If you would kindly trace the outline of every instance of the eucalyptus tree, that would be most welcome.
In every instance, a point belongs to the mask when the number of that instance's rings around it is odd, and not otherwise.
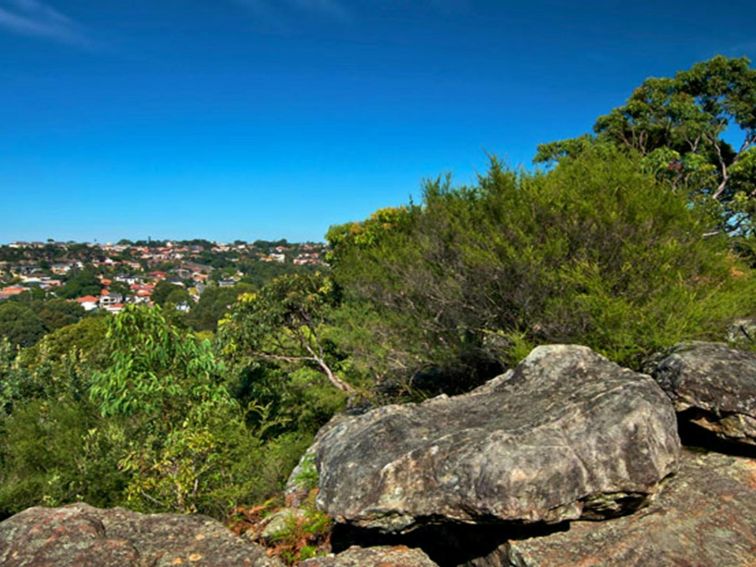
[[[556,161],[577,154],[594,144],[608,144],[636,152],[643,157],[645,167],[676,189],[687,190],[694,198],[716,202],[723,213],[722,228],[731,233],[740,234],[751,232],[754,212],[756,208],[756,72],[747,58],[729,58],[720,55],[679,72],[672,77],[649,78],[633,91],[625,104],[598,118],[594,125],[594,134],[540,145],[535,159],[537,163]]]

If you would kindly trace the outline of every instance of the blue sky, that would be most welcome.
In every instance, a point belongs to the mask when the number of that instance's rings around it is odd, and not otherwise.
[[[421,180],[451,171],[458,182],[467,182],[486,169],[486,152],[501,156],[513,165],[529,164],[537,144],[587,132],[597,116],[620,104],[647,75],[665,76],[716,54],[756,57],[756,8],[746,1],[620,1],[321,0],[0,0],[0,241],[40,239],[115,240],[120,238],[321,239],[329,225],[363,218],[379,207],[401,204],[419,193]]]

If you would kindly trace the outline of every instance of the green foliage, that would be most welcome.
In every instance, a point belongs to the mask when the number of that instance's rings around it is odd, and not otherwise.
[[[295,565],[304,560],[315,557],[319,554],[319,548],[327,539],[330,534],[333,520],[324,513],[320,511],[312,504],[304,508],[304,516],[300,518],[293,515],[287,518],[284,530],[276,536],[274,543],[278,549],[279,556],[287,565]]]
[[[102,288],[102,285],[95,271],[91,269],[83,269],[85,270],[75,271],[70,275],[65,283],[58,291],[58,295],[65,299],[72,299],[89,295],[99,296]]]
[[[130,287],[126,283],[119,281],[114,281],[109,287],[110,292],[114,294],[118,294],[124,297],[124,298],[132,294]]]
[[[148,436],[144,444],[131,444],[117,465],[129,474],[130,480],[126,488],[126,501],[131,507],[146,511],[171,510],[189,513],[203,512],[222,518],[231,506],[238,504],[240,500],[266,495],[257,492],[255,469],[264,460],[263,447],[259,440],[246,429],[240,412],[220,411],[214,416],[193,414],[169,428],[162,437]]]
[[[254,289],[259,289],[274,279],[281,276],[294,273],[304,273],[314,271],[313,266],[299,266],[291,263],[265,262],[257,260],[247,260],[239,263],[238,268],[244,275],[241,282],[252,285]]]
[[[78,322],[85,315],[85,311],[81,306],[76,303],[59,299],[52,299],[39,302],[31,306],[42,322],[48,332],[53,331]]]
[[[283,524],[267,541],[257,538],[259,542],[273,546],[274,554],[287,565],[297,565],[302,561],[327,553],[333,522],[331,518],[317,508],[315,501],[318,491],[314,489],[309,492],[307,499],[295,511],[285,508],[278,511],[279,515],[284,513]],[[265,512],[276,512],[269,509],[271,503],[267,503]]]
[[[293,479],[294,484],[304,490],[310,491],[316,489],[318,486],[319,477],[316,466],[314,453],[308,451],[302,458],[299,465],[299,469]]]
[[[194,329],[198,331],[215,331],[219,320],[223,318],[239,296],[253,291],[256,288],[250,284],[240,283],[233,287],[223,288],[216,286],[211,286],[206,288],[201,295],[198,303],[194,305],[191,311],[186,318],[186,322]]]
[[[384,237],[395,233],[409,226],[411,219],[412,207],[381,208],[363,222],[355,222],[329,227],[326,237],[332,249],[328,256],[329,262],[333,265],[338,262],[344,249],[369,248],[378,246]]]
[[[84,309],[76,303],[60,299],[46,297],[42,290],[35,290],[20,295],[0,305],[0,336],[6,336],[15,344],[26,347],[33,345],[47,333],[59,329],[77,322],[85,315]]]
[[[327,404],[315,403],[323,386],[308,388],[309,379],[294,380],[277,399],[262,400],[260,388],[242,398],[243,406],[227,390],[228,373],[214,354],[208,341],[202,341],[167,321],[159,308],[128,307],[116,317],[88,318],[50,334],[33,348],[19,354],[7,340],[0,342],[0,481],[0,513],[10,513],[37,504],[56,505],[83,499],[98,506],[125,505],[143,511],[203,512],[222,518],[237,504],[264,499],[278,491],[310,441],[314,430],[336,410]],[[273,400],[287,411],[271,411]],[[312,408],[297,415],[295,408]]]
[[[131,416],[135,414],[143,416],[148,427],[157,429],[208,404],[210,410],[234,404],[222,386],[220,376],[222,368],[215,360],[209,342],[201,342],[171,326],[164,318],[159,308],[152,309],[129,306],[120,315],[110,320],[107,336],[111,353],[111,364],[102,372],[96,373],[92,379],[90,394],[104,416]]]
[[[178,285],[164,281],[158,282],[153,291],[151,298],[156,305],[163,307],[168,301],[172,294],[176,293],[185,292],[184,288]]]
[[[174,307],[185,303],[189,304],[192,302],[191,297],[187,291],[183,288],[179,288],[171,291],[165,299],[164,306],[169,307],[167,306]]]
[[[14,513],[35,505],[55,506],[82,500],[97,506],[111,506],[121,504],[119,497],[126,479],[117,466],[114,443],[97,431],[100,421],[94,409],[88,404],[68,399],[53,402],[39,399],[21,404],[3,424],[4,443],[0,452],[0,513]]]
[[[335,277],[345,294],[351,332],[341,332],[342,347],[383,380],[414,377],[428,372],[470,377],[496,359],[510,365],[535,344],[562,342],[586,344],[621,363],[637,367],[645,355],[682,339],[718,337],[729,318],[756,310],[753,275],[727,252],[728,240],[722,236],[702,236],[710,230],[710,216],[644,172],[642,162],[603,145],[564,161],[549,174],[514,174],[495,162],[477,186],[455,189],[442,180],[427,184],[423,205],[408,210],[409,221],[385,233],[370,246],[336,244]]]
[[[594,126],[595,137],[588,136],[540,145],[535,162],[557,161],[577,154],[596,144],[607,144],[644,155],[644,166],[674,188],[680,188],[697,198],[711,198],[719,203],[723,230],[746,238],[753,230],[753,209],[756,198],[756,175],[753,164],[756,139],[756,72],[746,58],[728,58],[720,55],[677,73],[673,78],[649,78],[634,91],[625,104],[598,118]],[[736,126],[744,137],[738,148],[733,147],[722,137],[729,126]]]
[[[76,323],[65,326],[46,335],[35,346],[23,350],[20,355],[20,364],[31,371],[35,371],[44,366],[50,366],[57,374],[66,357],[76,356],[84,365],[93,370],[103,369],[109,362],[106,340],[107,326],[109,316],[105,315],[88,316]]]
[[[277,488],[283,473],[276,467],[280,457],[274,449],[268,454],[263,442],[264,430],[272,426],[266,415],[252,432],[247,428],[244,409],[232,397],[224,385],[222,364],[215,359],[208,341],[200,341],[169,324],[158,309],[127,307],[119,316],[112,319],[108,333],[112,361],[105,371],[93,374],[90,392],[103,417],[113,419],[123,430],[128,440],[118,466],[128,474],[129,480],[125,493],[128,504],[142,510],[169,510],[210,513],[220,517],[241,499],[264,496],[263,490]]]
[[[12,408],[13,402],[19,398],[21,385],[23,380],[20,376],[21,372],[16,364],[17,350],[6,338],[0,338],[0,416],[9,414]]]
[[[5,301],[0,304],[0,338],[5,337],[14,345],[25,346],[30,346],[36,343],[45,333],[45,327],[43,322],[37,314],[28,306],[18,302]]]
[[[264,361],[284,364],[305,365],[320,371],[335,388],[349,394],[354,388],[339,375],[335,365],[338,356],[332,344],[325,336],[329,313],[337,300],[332,280],[319,272],[309,274],[295,274],[276,278],[257,293],[244,294],[229,315],[220,325],[219,334],[224,353],[232,359],[241,361],[258,359]]]

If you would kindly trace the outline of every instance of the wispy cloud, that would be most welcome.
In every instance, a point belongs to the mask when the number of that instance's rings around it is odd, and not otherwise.
[[[69,44],[87,45],[89,42],[80,25],[51,6],[39,0],[0,0],[0,30],[4,30],[18,34],[48,39]]]
[[[277,27],[288,27],[290,21],[307,13],[343,23],[351,22],[352,16],[342,0],[233,0],[238,4],[247,8],[263,23]]]

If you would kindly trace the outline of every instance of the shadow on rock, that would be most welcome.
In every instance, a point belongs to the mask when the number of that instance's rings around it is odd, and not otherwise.
[[[403,545],[412,548],[420,548],[436,563],[441,567],[455,567],[495,553],[504,544],[510,540],[544,536],[564,531],[569,528],[568,521],[553,525],[539,524],[526,526],[503,524],[476,525],[458,524],[426,525],[405,534],[391,534],[372,529],[359,528],[345,524],[337,524],[334,528],[331,541],[333,552],[339,553],[354,545],[363,547]]]
[[[756,459],[756,446],[743,444],[725,439],[706,429],[696,424],[695,421],[705,416],[705,413],[695,408],[691,408],[678,414],[678,431],[682,444],[689,448],[699,448],[708,451],[720,453],[732,456]]]

